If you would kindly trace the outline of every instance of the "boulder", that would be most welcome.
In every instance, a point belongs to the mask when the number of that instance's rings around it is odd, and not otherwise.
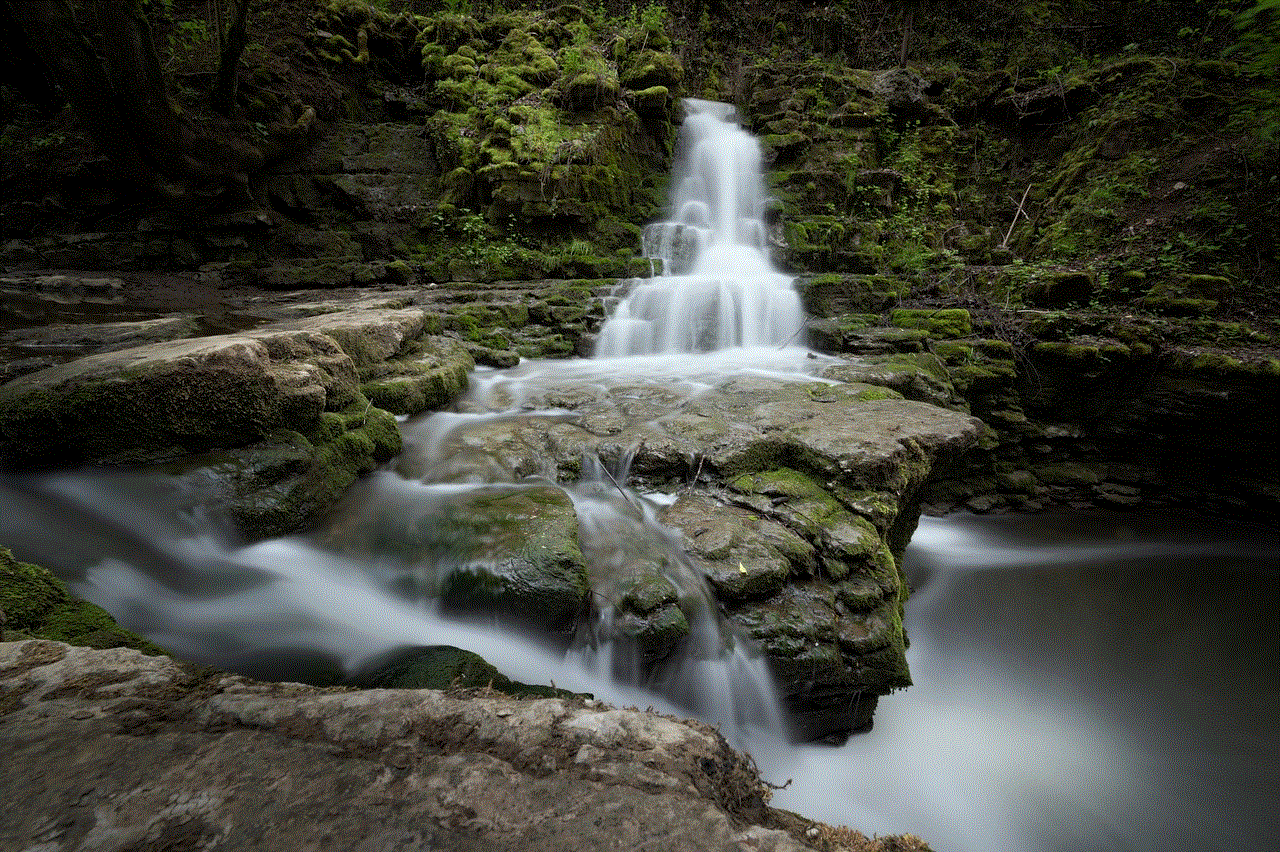
[[[319,418],[327,402],[326,384],[333,386],[336,379],[315,361],[275,360],[264,340],[239,334],[165,342],[96,355],[23,376],[0,387],[0,462],[9,467],[136,463],[223,447],[246,446],[276,429],[309,429]],[[59,442],[49,442],[49,435],[59,435]]]
[[[451,462],[446,471],[411,455],[400,460],[403,474],[414,478],[429,470],[455,481],[516,481],[534,475],[571,481],[583,475],[583,457],[596,456],[616,470],[628,458],[630,475],[644,487],[679,494],[658,518],[679,531],[698,571],[706,577],[730,622],[761,643],[782,685],[800,733],[809,738],[838,737],[868,725],[878,696],[909,684],[901,619],[907,589],[896,565],[919,515],[918,494],[925,481],[977,439],[982,423],[966,414],[903,398],[890,388],[856,382],[791,382],[759,376],[739,376],[691,397],[640,382],[563,384],[521,400],[523,406],[572,410],[573,416],[483,418],[460,426],[431,451]],[[612,607],[621,633],[628,623],[651,637],[640,643],[650,660],[665,651],[662,631],[642,620],[649,613],[677,614],[671,588],[654,586],[653,604],[628,603],[628,587],[646,588],[668,569],[659,550],[628,541],[622,550],[639,556],[619,561],[611,554],[588,554],[586,566],[598,604]],[[921,363],[871,366],[853,362],[831,367],[832,375],[869,368],[922,394],[946,394],[945,372],[935,377],[936,358],[922,355]],[[635,534],[622,526],[610,535],[623,540]]]
[[[0,747],[15,770],[6,776],[7,806],[0,811],[0,835],[25,847],[112,850],[218,846],[247,850],[299,849],[322,845],[353,849],[446,848],[457,850],[587,850],[660,846],[685,849],[797,852],[811,848],[799,839],[814,823],[766,807],[767,792],[752,763],[705,725],[578,699],[463,698],[430,689],[349,691],[252,682],[121,649],[98,651],[35,640],[0,644]]]
[[[396,414],[412,415],[446,406],[466,389],[475,362],[469,348],[455,340],[444,337],[427,337],[415,342],[404,356],[378,362],[362,370],[362,392],[377,406]]]
[[[516,625],[564,638],[572,633],[587,605],[589,581],[578,537],[578,524],[572,501],[561,488],[546,486],[433,489],[405,482],[373,493],[359,493],[343,503],[342,514],[330,525],[335,531],[331,545],[348,552],[396,559],[399,567],[387,567],[393,575],[390,581],[400,594],[424,599],[439,598],[443,609],[453,614]]]

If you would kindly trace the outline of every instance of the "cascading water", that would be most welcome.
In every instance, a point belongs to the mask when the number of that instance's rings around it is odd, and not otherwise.
[[[654,353],[706,352],[735,347],[782,346],[800,337],[805,317],[791,277],[778,273],[769,260],[764,211],[769,200],[764,191],[760,142],[737,124],[732,106],[688,99],[688,115],[681,129],[681,150],[676,163],[671,220],[650,224],[644,231],[643,254],[661,264],[662,275],[625,283],[625,294],[602,329],[595,351],[596,357],[616,357]]]
[[[767,676],[747,645],[722,627],[701,579],[653,513],[662,498],[626,489],[628,447],[584,458],[581,481],[570,485],[545,452],[545,435],[574,423],[601,436],[622,421],[649,422],[744,371],[807,382],[824,360],[795,343],[803,319],[791,282],[768,262],[757,143],[729,120],[730,108],[696,102],[686,123],[671,220],[646,229],[644,253],[662,261],[663,276],[632,283],[601,333],[597,358],[478,371],[458,408],[404,424],[405,451],[395,464],[361,482],[329,525],[313,535],[238,546],[162,479],[98,473],[0,481],[0,540],[24,558],[56,567],[78,592],[181,656],[287,680],[324,664],[354,672],[367,660],[398,646],[450,644],[478,652],[515,679],[589,692],[612,703],[700,713],[754,755],[769,781],[795,780],[773,803],[870,832],[912,832],[956,852],[1122,850],[1160,852],[1280,848],[1270,805],[1280,781],[1272,754],[1280,704],[1277,692],[1276,547],[1183,547],[1155,535],[1049,548],[986,528],[965,536],[973,520],[926,521],[908,553],[936,560],[907,609],[915,687],[883,701],[875,730],[840,749],[792,746],[782,734]],[[443,619],[432,598],[450,572],[484,557],[462,552],[446,519],[471,498],[559,488],[576,511],[583,552],[601,574],[626,571],[637,558],[658,562],[680,595],[691,636],[673,662],[654,668],[613,635],[611,601],[597,603],[600,618],[556,649],[514,632]],[[596,402],[594,421],[573,409]],[[404,545],[410,533],[420,552],[411,556]]]
[[[61,566],[77,591],[104,604],[128,625],[185,656],[260,675],[289,676],[289,658],[324,659],[349,675],[398,645],[454,644],[493,658],[510,678],[569,687],[625,701],[677,707],[720,725],[741,743],[751,730],[781,736],[785,727],[770,676],[758,652],[725,624],[708,585],[673,535],[657,522],[654,501],[628,489],[625,450],[604,464],[584,445],[580,481],[573,484],[544,457],[515,448],[522,434],[582,420],[560,400],[597,398],[608,411],[641,423],[660,416],[745,368],[804,381],[817,360],[793,342],[804,320],[789,278],[771,269],[759,216],[763,199],[758,142],[730,121],[726,106],[694,101],[682,135],[684,168],[672,201],[678,220],[649,227],[645,244],[663,243],[664,269],[680,268],[674,255],[683,253],[690,272],[639,283],[603,327],[600,359],[532,362],[504,371],[480,370],[454,412],[442,412],[403,425],[404,449],[398,460],[354,488],[324,527],[310,536],[237,547],[181,519],[183,511],[156,511],[113,492],[164,489],[150,482],[77,477],[52,479],[11,495],[7,512],[12,519],[56,508],[103,553],[131,554],[96,564],[90,551],[70,567],[64,537],[27,549],[33,559]],[[594,578],[596,615],[555,646],[491,632],[441,617],[436,601],[457,577],[496,568],[495,537],[475,506],[492,500],[546,500],[549,492],[563,494],[577,516],[577,536]],[[674,591],[689,634],[664,661],[645,660],[621,627],[608,580],[632,575],[641,565],[656,565]],[[25,534],[0,521],[0,540],[19,541]],[[644,702],[627,698],[638,685],[651,691]]]

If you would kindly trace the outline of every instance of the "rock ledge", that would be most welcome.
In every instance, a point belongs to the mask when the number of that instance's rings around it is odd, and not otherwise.
[[[720,850],[805,850],[796,836],[829,836],[833,830],[766,807],[767,794],[752,763],[705,725],[589,701],[458,696],[432,690],[324,690],[292,684],[268,685],[122,649],[94,650],[41,640],[0,643],[0,744],[10,768],[0,784],[7,805],[0,813],[0,846],[49,850],[119,850],[144,848],[554,850],[665,848]]]

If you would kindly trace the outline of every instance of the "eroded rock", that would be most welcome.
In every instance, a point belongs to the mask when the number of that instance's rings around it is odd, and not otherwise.
[[[406,456],[400,466],[410,477],[430,473],[455,481],[518,481],[527,475],[574,481],[584,474],[584,459],[596,457],[615,470],[625,466],[643,486],[680,495],[658,518],[680,534],[696,570],[707,578],[730,621],[762,645],[780,680],[801,734],[810,737],[837,736],[868,725],[878,696],[909,684],[901,619],[907,589],[896,565],[919,515],[917,494],[927,479],[977,439],[982,424],[965,414],[906,399],[879,384],[798,382],[747,374],[691,396],[640,381],[565,383],[530,392],[523,405],[569,411],[555,416],[506,415],[465,421],[430,445],[431,458]],[[597,605],[613,607],[620,632],[641,631],[648,613],[676,613],[675,605],[627,608],[624,586],[680,573],[634,529],[621,524],[607,535],[635,558],[619,559],[613,551],[585,554]],[[922,363],[849,364],[830,367],[829,375],[862,374],[924,394],[950,395],[948,386]],[[650,659],[664,650],[662,641],[644,646]],[[601,475],[601,489],[613,486]]]
[[[455,697],[435,690],[321,690],[294,684],[266,684],[191,669],[166,658],[148,658],[129,650],[94,651],[43,641],[0,643],[0,748],[20,771],[6,774],[7,807],[0,811],[0,835],[26,846],[52,843],[63,849],[125,850],[143,845],[194,848],[206,843],[240,849],[304,848],[322,842],[348,848],[438,847],[461,850],[569,850],[635,848],[655,843],[672,848],[793,852],[810,848],[786,832],[813,824],[767,808],[767,795],[752,764],[706,725],[576,700]]]

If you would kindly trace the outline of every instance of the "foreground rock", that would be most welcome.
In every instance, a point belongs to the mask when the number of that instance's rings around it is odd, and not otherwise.
[[[751,762],[705,725],[582,701],[555,699],[522,701],[501,697],[461,698],[431,690],[333,691],[207,673],[124,649],[97,651],[33,639],[0,644],[0,745],[9,768],[0,784],[7,805],[0,813],[0,834],[6,849],[109,850],[178,848],[301,849],[319,846],[347,849],[444,848],[455,850],[584,850],[653,848],[795,852],[811,848],[793,835],[823,840],[824,849],[926,849],[921,843],[886,846],[767,808],[767,793]]]

